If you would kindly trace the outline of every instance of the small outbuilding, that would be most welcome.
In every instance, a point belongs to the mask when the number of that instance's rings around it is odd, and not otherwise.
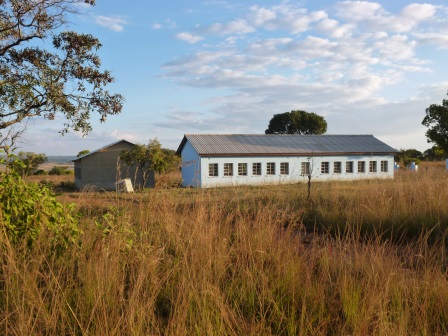
[[[233,134],[223,135],[201,134],[186,134],[176,153],[182,157],[182,185],[186,187],[203,187],[272,184],[306,182],[309,176],[314,180],[347,180],[377,178],[394,178],[394,155],[398,151],[371,135],[281,135]]]
[[[74,160],[75,184],[76,188],[80,190],[92,187],[96,189],[107,190],[116,190],[118,181],[125,179],[130,179],[134,187],[138,188],[142,187],[142,182],[141,175],[135,166],[130,167],[121,162],[119,158],[122,150],[130,150],[136,145],[126,140],[121,140],[84,155]],[[144,187],[154,187],[154,172],[151,173]]]

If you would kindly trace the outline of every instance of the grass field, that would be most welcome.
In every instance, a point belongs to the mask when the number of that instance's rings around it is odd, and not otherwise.
[[[394,180],[313,183],[309,201],[305,184],[252,187],[220,188],[204,190],[175,188],[177,176],[159,178],[159,188],[133,194],[82,192],[64,192],[57,198],[64,203],[75,202],[80,213],[81,242],[58,257],[53,254],[44,234],[28,254],[9,244],[5,236],[1,236],[3,251],[0,288],[0,333],[8,335],[328,335],[448,335],[448,292],[446,239],[448,224],[448,175],[442,163],[423,163],[418,173],[399,171]],[[74,177],[60,176],[55,185]]]

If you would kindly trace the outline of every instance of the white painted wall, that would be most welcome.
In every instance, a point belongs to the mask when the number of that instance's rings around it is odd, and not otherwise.
[[[393,155],[378,156],[372,155],[366,156],[342,156],[320,157],[313,157],[309,159],[305,157],[242,157],[204,157],[200,158],[200,170],[188,174],[201,178],[201,184],[196,183],[188,184],[192,186],[203,187],[250,185],[291,183],[300,182],[307,182],[309,177],[301,175],[301,162],[310,162],[310,166],[312,171],[313,181],[332,180],[346,180],[376,178],[393,178],[394,174],[394,160]],[[209,169],[208,168],[209,163],[218,163],[218,177],[212,177],[208,176]],[[248,176],[238,176],[238,163],[248,163]],[[252,173],[252,163],[260,162],[262,167],[262,172],[261,176],[254,176]],[[233,177],[224,176],[224,163],[233,163]],[[289,175],[280,175],[280,162],[289,162]],[[276,170],[274,175],[266,175],[266,167],[268,162],[275,162]],[[365,161],[366,169],[366,173],[359,173],[357,169],[358,161]],[[321,162],[329,162],[329,174],[323,174],[321,171]],[[369,161],[375,161],[377,166],[377,173],[369,173]],[[346,161],[353,161],[354,173],[346,173]],[[333,174],[334,162],[341,162],[341,173]],[[387,161],[388,172],[381,172],[381,161]]]

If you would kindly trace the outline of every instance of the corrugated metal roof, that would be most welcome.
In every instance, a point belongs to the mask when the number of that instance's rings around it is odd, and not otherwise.
[[[392,154],[397,152],[396,150],[376,138],[372,135],[286,135],[228,134],[224,135],[220,134],[215,135],[209,134],[186,134],[178,150],[179,155],[188,140],[200,156],[204,156],[208,155],[213,156],[220,155],[224,156],[237,155],[321,155],[362,154]]]

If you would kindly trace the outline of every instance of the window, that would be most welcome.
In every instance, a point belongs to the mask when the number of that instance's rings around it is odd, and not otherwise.
[[[346,164],[346,173],[353,173],[353,161],[347,161]]]
[[[371,173],[375,173],[377,170],[377,162],[375,161],[370,161],[369,164],[369,172]]]
[[[381,172],[388,172],[388,161],[381,161]]]
[[[247,163],[238,163],[238,175],[241,176],[247,176]]]
[[[224,163],[224,176],[233,176],[233,163]]]
[[[281,162],[280,165],[280,174],[283,175],[289,175],[289,163],[287,162]]]
[[[209,176],[213,177],[218,176],[218,164],[216,163],[212,163],[210,164],[209,165]]]
[[[275,162],[268,162],[267,165],[267,175],[275,175]]]
[[[301,174],[304,175],[309,175],[310,171],[310,162],[302,162],[301,165]]]
[[[365,161],[358,161],[358,173],[365,173]]]
[[[333,169],[334,167],[333,171],[334,169],[334,174],[340,174],[341,172],[341,166],[342,166],[341,162],[334,162],[334,166]]]
[[[252,166],[252,175],[256,175],[257,176],[261,175],[261,163],[253,163]]]
[[[321,173],[324,174],[329,174],[329,162],[321,162]]]

